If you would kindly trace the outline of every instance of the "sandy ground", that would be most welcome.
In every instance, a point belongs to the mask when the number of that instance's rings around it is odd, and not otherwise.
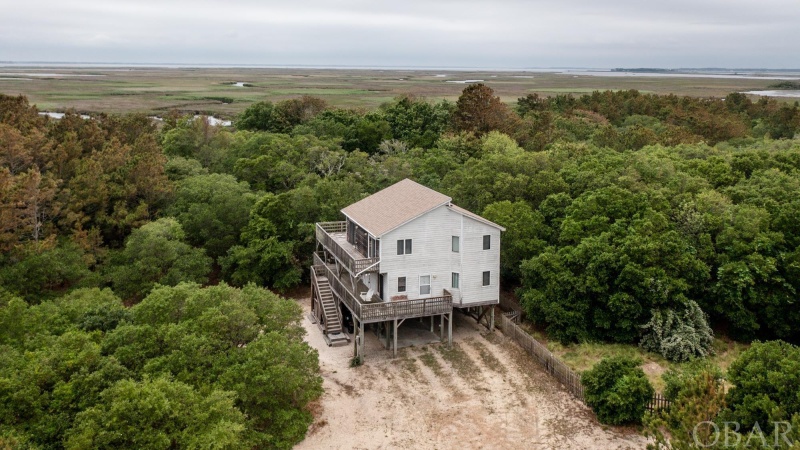
[[[353,346],[328,347],[317,327],[304,317],[303,321],[308,333],[307,340],[319,353],[325,393],[314,407],[316,418],[305,440],[295,448],[302,449],[640,449],[645,448],[646,440],[631,429],[607,428],[598,423],[589,410],[564,390],[532,362],[522,349],[505,339],[500,332],[490,333],[466,316],[456,313],[454,323],[454,346],[450,349],[440,343],[400,349],[397,358],[383,348],[374,334],[367,332],[365,364],[360,367],[349,368]],[[309,305],[306,300],[303,304],[306,313]]]

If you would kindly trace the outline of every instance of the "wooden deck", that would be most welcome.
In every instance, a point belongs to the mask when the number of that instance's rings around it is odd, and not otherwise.
[[[379,258],[368,258],[353,245],[346,241],[346,222],[342,221],[340,222],[321,222],[316,224],[316,240],[330,253],[338,260],[340,264],[356,276],[365,273],[379,272]]]
[[[394,301],[382,301],[375,296],[369,300],[361,299],[359,286],[354,287],[347,277],[339,277],[331,266],[326,264],[315,254],[315,264],[312,268],[316,275],[326,277],[334,294],[348,307],[358,321],[365,323],[385,322],[390,320],[432,316],[451,313],[453,308],[452,297],[446,290],[441,296],[410,300]]]

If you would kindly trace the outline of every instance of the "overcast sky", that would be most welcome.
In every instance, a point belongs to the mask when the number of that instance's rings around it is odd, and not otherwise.
[[[800,68],[800,0],[505,0],[483,1],[459,0],[398,0],[392,1],[272,0],[0,0],[0,61],[49,61],[211,64],[414,66],[508,68],[563,67],[737,67]]]

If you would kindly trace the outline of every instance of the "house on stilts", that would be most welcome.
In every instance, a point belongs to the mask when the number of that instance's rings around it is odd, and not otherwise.
[[[398,328],[409,318],[430,318],[431,332],[438,321],[441,338],[452,342],[453,308],[463,308],[494,326],[494,305],[499,303],[500,235],[505,228],[451,203],[451,198],[408,179],[404,180],[342,209],[345,221],[316,223],[316,248],[311,269],[312,295],[312,319],[318,323],[329,345],[346,344],[351,340],[347,332],[352,330],[355,357],[363,357],[365,324],[375,330],[384,346],[396,352]]]

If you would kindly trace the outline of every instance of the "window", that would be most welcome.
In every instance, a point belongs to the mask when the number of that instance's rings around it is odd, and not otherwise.
[[[412,240],[408,239],[402,240],[397,240],[397,255],[412,254]]]
[[[483,238],[483,250],[489,250],[491,247],[491,236],[489,235],[484,235]]]
[[[405,292],[406,290],[406,277],[399,277],[398,280],[398,284],[397,291],[400,292]]]
[[[419,277],[420,285],[420,295],[430,295],[431,291],[431,276],[429,275],[424,275],[426,276],[421,276]]]
[[[458,289],[459,287],[459,280],[460,276],[459,273],[457,273],[453,272],[451,277],[452,281],[451,282],[451,287],[455,289]]]
[[[484,270],[482,279],[483,277],[482,284],[484,286],[489,286],[491,280],[490,273],[489,271],[485,271]]]
[[[459,236],[452,236],[452,252],[456,252],[456,253],[460,252],[460,240]]]

